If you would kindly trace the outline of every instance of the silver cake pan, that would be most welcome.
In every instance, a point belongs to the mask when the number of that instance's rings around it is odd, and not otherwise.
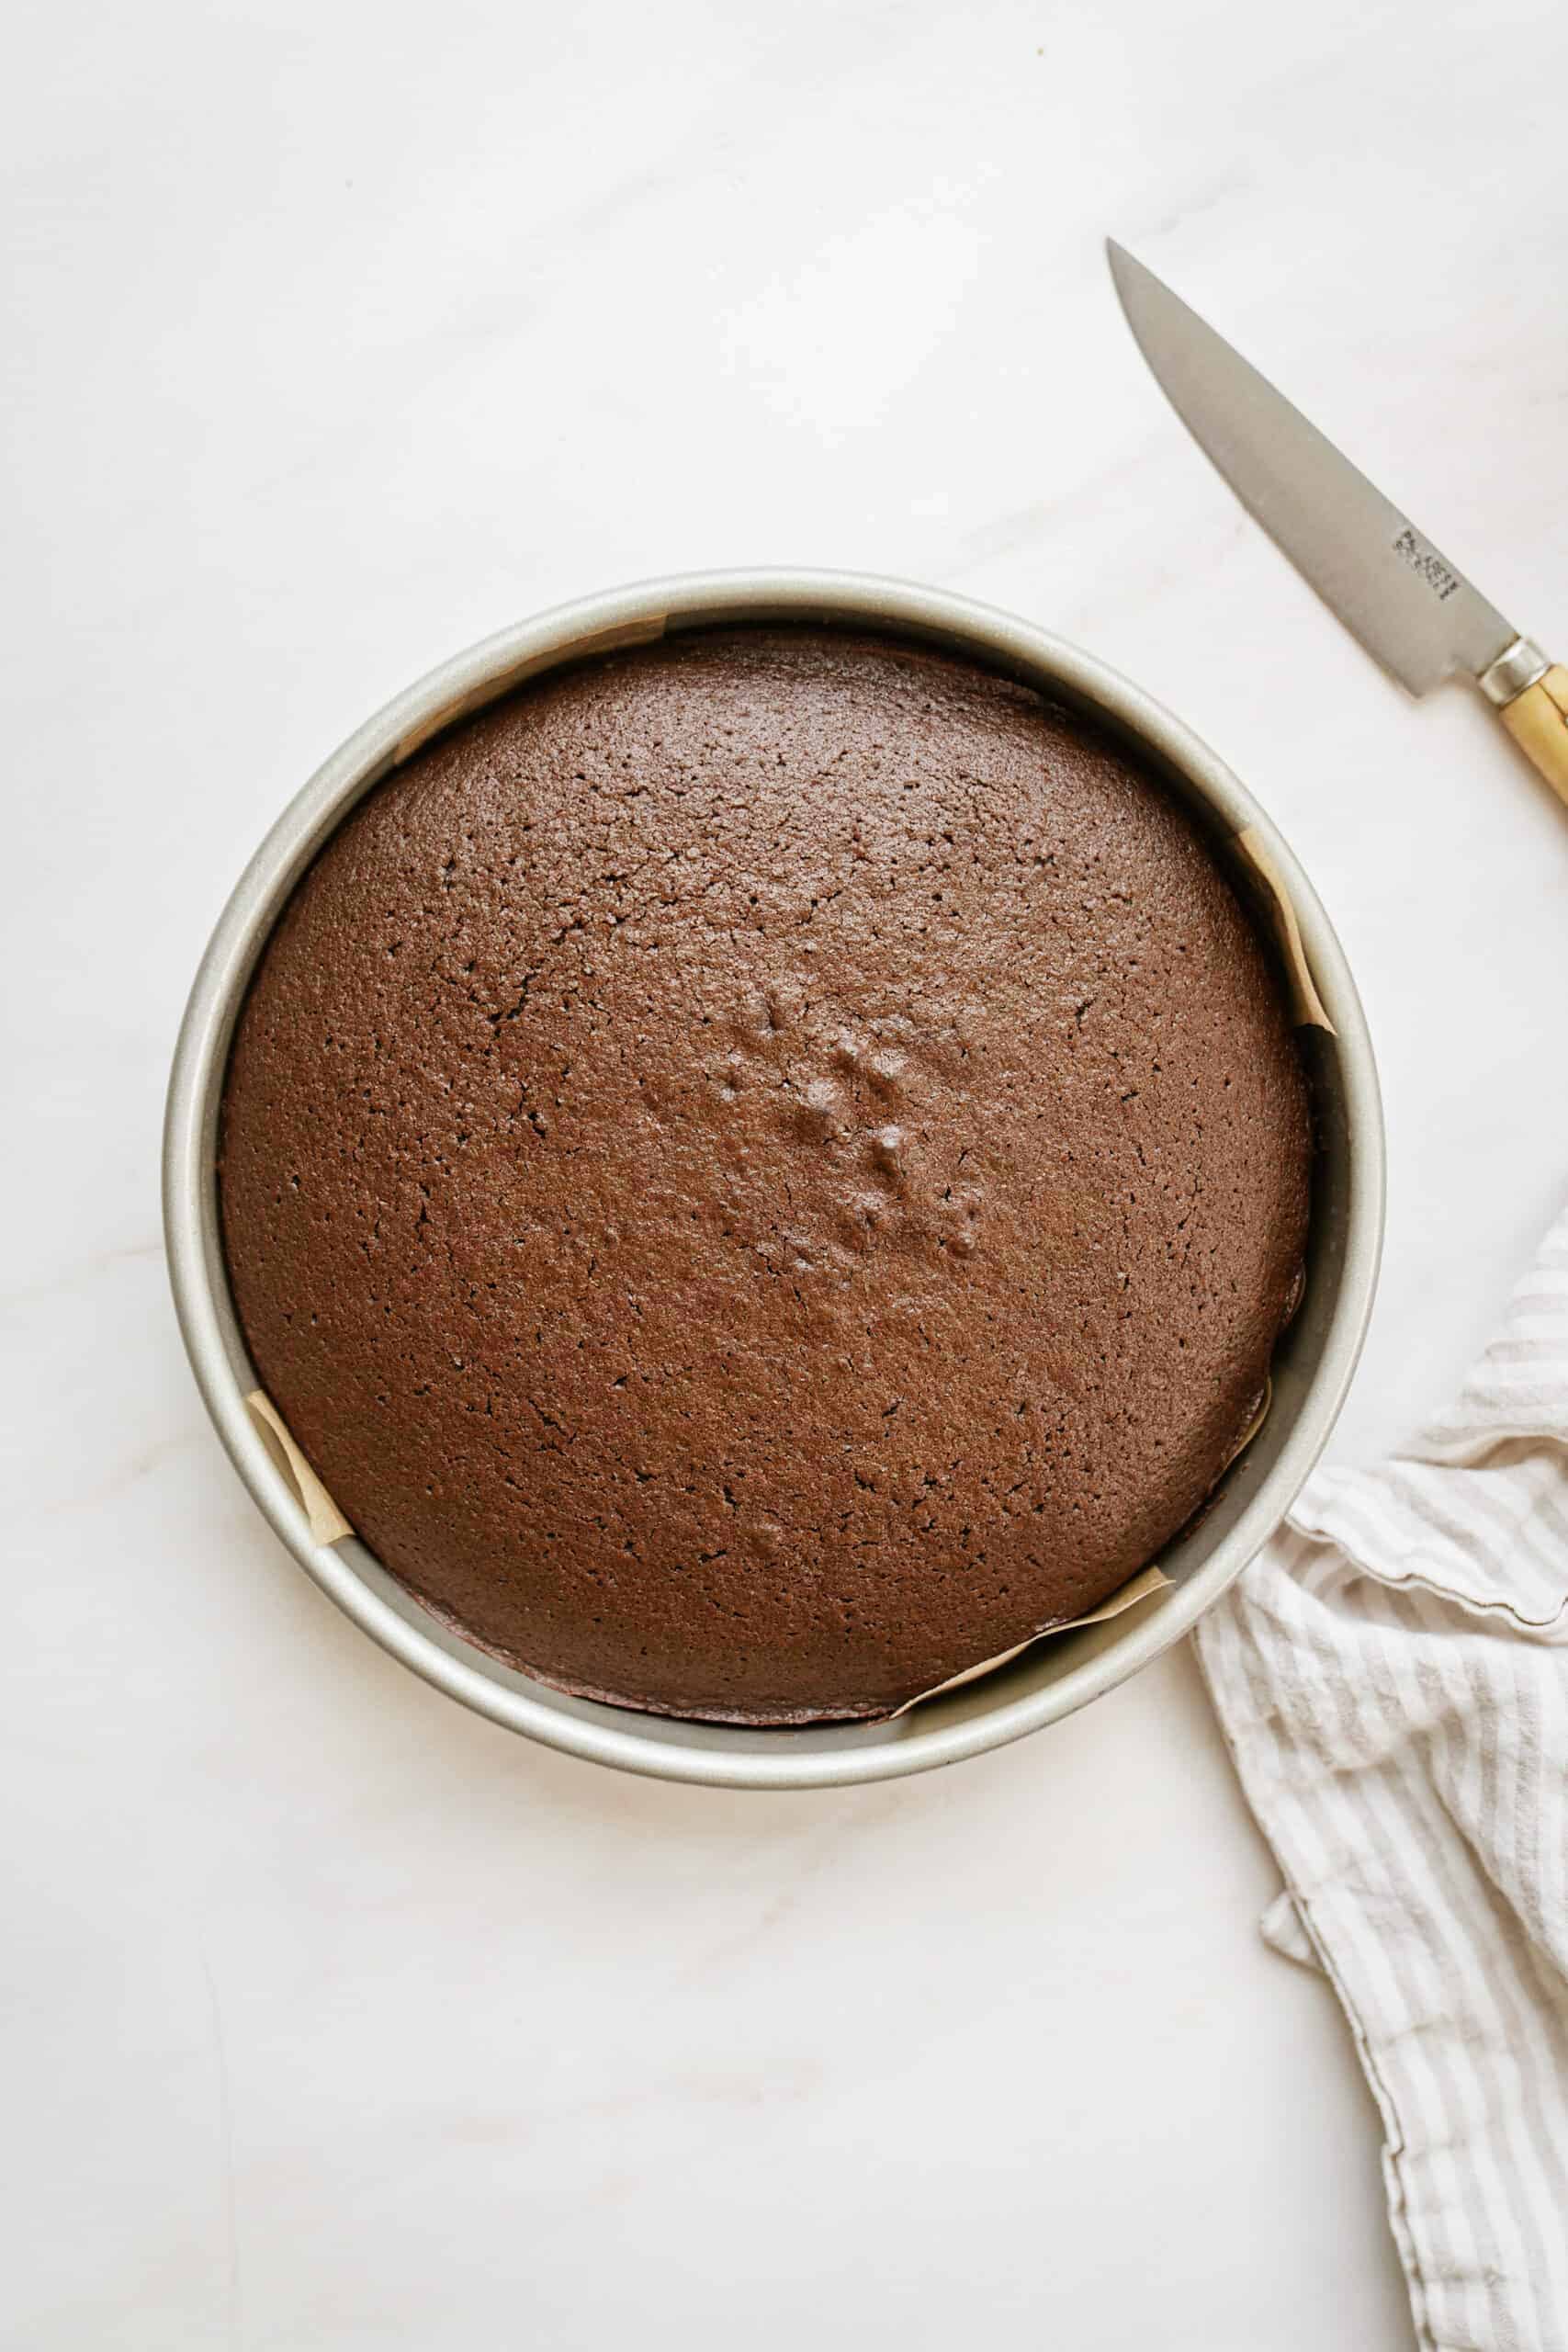
[[[1110,1690],[1176,1643],[1220,1596],[1280,1523],[1330,1435],[1358,1359],[1374,1294],[1383,1216],[1383,1136],[1375,1065],[1359,999],[1337,938],[1305,876],[1266,816],[1220,759],[1163,707],[1094,656],[1010,615],[945,593],[877,577],[787,569],[679,576],[618,589],[531,618],[458,655],[389,704],[328,760],[277,820],[242,876],[202,959],[178,1039],[168,1101],[164,1160],[164,1227],[175,1301],[191,1364],[217,1430],[257,1505],[307,1574],[369,1635],[442,1690],[505,1726],[583,1758],[677,1781],[772,1789],[840,1786],[922,1770],[996,1747],[1055,1721]],[[243,1398],[258,1384],[236,1322],[220,1237],[215,1167],[220,1102],[232,1029],[259,953],[299,876],[344,815],[418,745],[526,678],[612,647],[709,625],[782,620],[867,628],[952,650],[1031,684],[1095,718],[1141,752],[1189,805],[1244,887],[1256,892],[1256,869],[1235,846],[1245,831],[1293,913],[1312,985],[1328,1024],[1301,1030],[1314,1095],[1319,1144],[1305,1298],[1275,1358],[1271,1410],[1200,1521],[1161,1557],[1171,1589],[1104,1623],[1041,1640],[1007,1665],[882,1724],[760,1731],[678,1722],[570,1699],[510,1669],[439,1623],[398,1585],[357,1538],[316,1542],[295,1489],[254,1425]]]

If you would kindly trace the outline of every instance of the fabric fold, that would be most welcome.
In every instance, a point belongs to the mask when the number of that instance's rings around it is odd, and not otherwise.
[[[1274,1948],[1324,1967],[1343,2003],[1384,2125],[1384,2179],[1421,2346],[1441,2352],[1568,2352],[1568,1211],[1510,1300],[1504,1325],[1452,1406],[1409,1450],[1367,1470],[1320,1469],[1278,1536],[1197,1630],[1201,1659],[1246,1795],[1280,1865],[1287,1891],[1263,1922]]]

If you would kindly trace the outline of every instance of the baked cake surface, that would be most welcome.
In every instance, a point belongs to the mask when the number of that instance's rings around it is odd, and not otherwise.
[[[763,1724],[880,1713],[1097,1603],[1157,1552],[1203,1502],[1253,1417],[1303,1259],[1311,1151],[1306,1087],[1272,966],[1190,820],[1124,753],[1032,692],[944,656],[839,631],[749,628],[693,635],[593,662],[525,688],[417,754],[354,811],[304,876],[269,942],[239,1022],[225,1092],[219,1181],[236,1306],[262,1380],[340,1506],[383,1564],[443,1619],[558,1688],[664,1713]]]

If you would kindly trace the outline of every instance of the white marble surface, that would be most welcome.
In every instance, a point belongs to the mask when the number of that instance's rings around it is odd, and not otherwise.
[[[1019,608],[1119,662],[1211,737],[1269,804],[1317,879],[1364,984],[1392,1116],[1392,1232],[1375,1334],[1338,1443],[1350,1455],[1388,1442],[1450,1384],[1563,1187],[1568,824],[1459,692],[1408,707],[1322,613],[1197,458],[1135,358],[1101,269],[1106,229],[1165,270],[1362,458],[1527,628],[1568,648],[1562,112],[1568,17],[1548,2],[976,6],[604,0],[595,9],[187,0],[114,11],[68,0],[12,17],[0,142],[11,426],[6,501],[5,1329],[7,1616],[0,1714],[8,1815],[0,2022],[11,2169],[0,2341],[36,2352],[469,2347],[902,2346],[1274,2352],[1410,2343],[1381,2204],[1375,2119],[1327,1991],[1263,1949],[1255,1924],[1275,1884],[1184,1653],[1063,1728],[944,1776],[854,1793],[771,1800],[637,1784],[526,1747],[429,1692],[337,1619],[261,1527],[208,1432],[167,1309],[155,1203],[160,1091],[185,989],[222,895],[281,800],[367,710],[443,653],[547,602],[649,571],[747,560],[836,563],[923,576]]]

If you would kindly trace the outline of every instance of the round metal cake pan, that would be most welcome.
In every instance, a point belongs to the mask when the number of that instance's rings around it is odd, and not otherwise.
[[[761,570],[656,579],[554,609],[490,639],[430,673],[371,718],[313,775],[254,854],[221,917],[198,970],[176,1047],[164,1129],[164,1189],[167,1254],[181,1330],[207,1407],[239,1474],[279,1538],[332,1600],[389,1651],[448,1694],[506,1727],[586,1759],[683,1781],[772,1789],[841,1786],[922,1770],[994,1748],[1057,1720],[1112,1688],[1174,1645],[1226,1589],[1280,1521],[1328,1438],[1353,1374],[1373,1300],[1383,1217],[1383,1136],[1374,1061],[1358,995],[1337,940],[1307,879],[1261,809],[1216,755],[1157,703],[1092,655],[1003,611],[896,580],[824,571]],[[331,1545],[315,1542],[296,1493],[254,1429],[243,1398],[256,1385],[232,1306],[220,1234],[215,1161],[220,1097],[233,1027],[259,953],[299,876],[344,814],[420,744],[530,676],[618,645],[707,626],[773,621],[852,625],[947,649],[1037,686],[1127,741],[1190,806],[1222,857],[1244,827],[1261,843],[1292,906],[1317,995],[1333,1026],[1300,1031],[1314,1092],[1318,1141],[1305,1295],[1275,1356],[1271,1410],[1200,1521],[1161,1556],[1171,1589],[1104,1623],[1039,1641],[1008,1665],[883,1724],[755,1730],[674,1721],[569,1698],[505,1667],[429,1616],[354,1536]]]

